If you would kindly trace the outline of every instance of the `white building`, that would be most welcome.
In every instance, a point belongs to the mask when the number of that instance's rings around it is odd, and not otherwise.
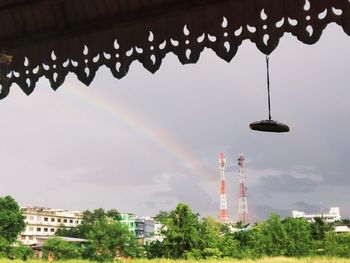
[[[305,212],[293,210],[292,213],[293,218],[304,218],[308,221],[310,222],[314,222],[315,220],[315,218],[323,218],[326,222],[331,223],[341,220],[340,209],[339,207],[331,207],[329,212],[328,213],[312,214],[305,214]]]
[[[63,227],[67,228],[76,227],[82,222],[82,212],[78,211],[69,211],[58,209],[54,209],[39,207],[26,207],[22,209],[25,218],[26,226],[25,231],[21,234],[20,239],[25,245],[36,245],[42,239],[46,237],[53,236],[59,227]]]
[[[149,217],[137,217],[135,221],[136,228],[135,229],[135,233],[137,238],[143,242],[141,243],[147,243],[155,241],[161,241],[165,238],[161,235],[161,231],[162,225],[158,222],[153,219],[155,218]]]
[[[154,219],[150,217],[136,217],[135,222],[135,231],[136,237],[140,239],[143,238],[152,237],[154,234]]]
[[[350,233],[350,227],[346,225],[344,226],[336,226],[335,228],[335,232],[338,233]]]

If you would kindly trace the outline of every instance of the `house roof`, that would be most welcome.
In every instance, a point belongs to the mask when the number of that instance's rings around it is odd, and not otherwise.
[[[86,0],[0,0],[0,80],[1,88],[0,99],[7,96],[11,85],[15,83],[28,95],[33,91],[39,78],[43,76],[49,79],[52,88],[56,89],[63,84],[66,76],[70,72],[75,73],[80,81],[88,85],[92,82],[99,67],[105,64],[110,70],[114,77],[121,78],[127,74],[131,63],[136,60],[140,61],[146,69],[153,73],[157,71],[167,53],[173,52],[183,64],[197,62],[204,48],[210,48],[222,59],[229,61],[233,58],[242,42],[247,39],[255,43],[258,49],[265,54],[270,54],[277,46],[281,37],[288,31],[303,43],[313,44],[318,41],[324,28],[330,23],[334,22],[343,28],[344,32],[350,36],[350,0],[258,0]],[[6,55],[13,57],[11,63],[5,63],[11,61]]]

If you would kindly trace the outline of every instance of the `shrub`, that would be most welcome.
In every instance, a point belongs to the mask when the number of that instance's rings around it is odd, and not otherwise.
[[[81,256],[81,252],[79,248],[75,245],[63,240],[63,239],[56,237],[55,238],[51,238],[46,241],[45,242],[43,246],[43,257],[47,259],[50,255],[51,256],[55,259],[73,259],[80,258]]]

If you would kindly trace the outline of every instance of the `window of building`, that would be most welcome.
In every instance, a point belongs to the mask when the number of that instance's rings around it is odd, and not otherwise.
[[[73,223],[73,220],[71,219],[70,218],[69,223]]]
[[[58,217],[57,222],[60,223],[61,221],[60,217],[59,219]]]
[[[67,223],[67,219],[64,219],[63,222],[66,223]]]
[[[76,220],[76,223],[79,224],[79,220]]]
[[[55,222],[55,218],[51,218],[51,222]]]
[[[29,236],[29,240],[33,240],[33,236]]]
[[[33,221],[34,220],[34,216],[29,216],[29,220]]]
[[[44,230],[43,228],[44,232],[48,232],[48,228],[44,228]]]
[[[42,217],[41,216],[37,216],[37,221],[41,221]]]
[[[33,231],[34,230],[33,227],[29,227],[28,229],[29,231]]]
[[[44,221],[47,221],[45,222],[49,221],[48,217],[44,217]]]
[[[55,230],[56,229],[52,228],[51,227],[50,232],[55,232]]]
[[[36,230],[39,232],[41,232],[41,228],[39,227],[38,226]]]

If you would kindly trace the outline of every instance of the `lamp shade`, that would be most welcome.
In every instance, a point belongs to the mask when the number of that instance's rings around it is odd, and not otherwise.
[[[249,125],[252,130],[267,132],[273,132],[278,133],[289,132],[290,129],[289,128],[286,124],[272,120],[264,120],[260,121],[254,122]]]

